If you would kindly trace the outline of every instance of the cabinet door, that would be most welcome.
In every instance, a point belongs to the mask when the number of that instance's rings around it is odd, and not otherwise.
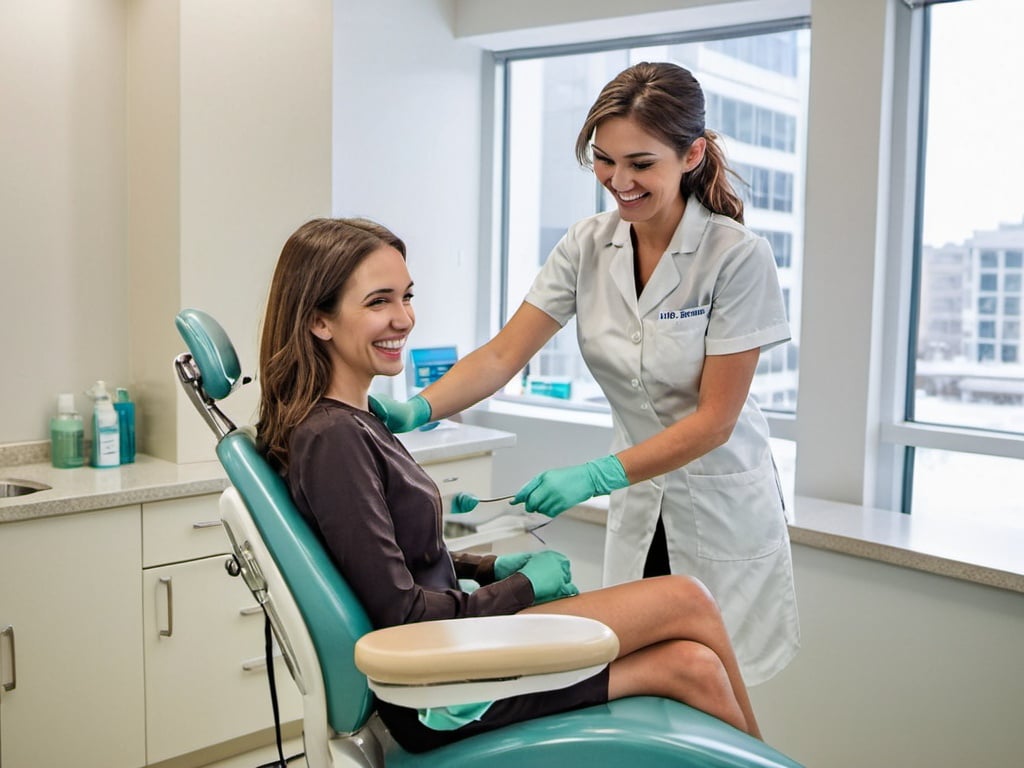
[[[143,659],[140,634],[142,597],[139,575],[141,564],[140,509],[136,506],[0,525],[0,626],[13,628],[0,642],[6,688],[0,684],[0,767],[5,768],[38,768],[42,766],[74,766],[78,768],[138,768],[145,760]],[[11,663],[11,633],[15,654]]]
[[[491,492],[492,456],[488,454],[474,457],[421,465],[437,485],[442,496],[446,499],[458,492],[467,492],[482,497],[488,497]]]
[[[143,578],[147,759],[151,763],[230,740],[274,725],[264,660],[263,616],[241,578],[229,578],[224,567],[227,556],[212,557],[145,570]],[[274,661],[282,723],[301,718],[301,699],[280,655]]]

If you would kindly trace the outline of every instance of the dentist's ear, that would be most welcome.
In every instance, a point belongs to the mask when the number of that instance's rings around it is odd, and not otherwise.
[[[323,341],[329,341],[334,337],[323,316],[317,313],[310,325],[310,332],[319,339]]]

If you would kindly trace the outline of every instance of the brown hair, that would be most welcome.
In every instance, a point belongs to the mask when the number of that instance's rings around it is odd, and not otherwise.
[[[743,202],[734,190],[727,175],[735,174],[728,166],[716,134],[705,127],[705,102],[701,87],[691,72],[675,64],[642,62],[625,69],[604,87],[589,112],[576,141],[576,156],[580,164],[591,168],[590,143],[597,127],[605,120],[616,117],[631,118],[647,132],[673,148],[681,159],[696,139],[702,137],[706,139],[706,151],[703,159],[693,170],[682,176],[681,189],[684,199],[693,193],[706,208],[743,223]]]
[[[330,381],[331,367],[326,351],[310,331],[316,312],[331,316],[336,313],[343,288],[355,270],[370,254],[384,246],[392,246],[405,257],[405,244],[385,227],[364,219],[315,219],[301,226],[284,245],[272,279],[263,326],[259,354],[261,393],[257,426],[260,444],[271,463],[282,470],[288,465],[288,440],[292,431],[306,416],[326,391]]]

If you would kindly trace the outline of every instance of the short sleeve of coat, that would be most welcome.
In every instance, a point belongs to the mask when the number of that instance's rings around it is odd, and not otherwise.
[[[770,246],[765,239],[743,229],[744,236],[729,244],[724,244],[720,253],[723,260],[716,282],[705,343],[706,355],[726,355],[757,348],[763,351],[789,340],[791,335],[775,262]],[[709,237],[720,237],[726,241],[735,239],[735,231],[729,236],[730,227],[723,227],[717,232],[709,233]]]
[[[567,232],[556,245],[535,279],[524,301],[542,310],[563,326],[576,314],[576,295],[581,251],[576,226]]]

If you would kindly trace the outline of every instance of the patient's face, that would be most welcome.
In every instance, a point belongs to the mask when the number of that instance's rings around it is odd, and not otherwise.
[[[335,372],[334,381],[347,390],[350,382],[353,389],[344,393],[349,396],[343,399],[358,405],[365,401],[366,391],[374,375],[396,375],[403,369],[402,352],[408,335],[416,322],[412,304],[412,281],[404,260],[399,252],[388,245],[376,250],[362,262],[345,285],[335,317],[323,318],[323,326],[330,334],[330,349]],[[335,392],[333,396],[337,397],[343,393]]]

